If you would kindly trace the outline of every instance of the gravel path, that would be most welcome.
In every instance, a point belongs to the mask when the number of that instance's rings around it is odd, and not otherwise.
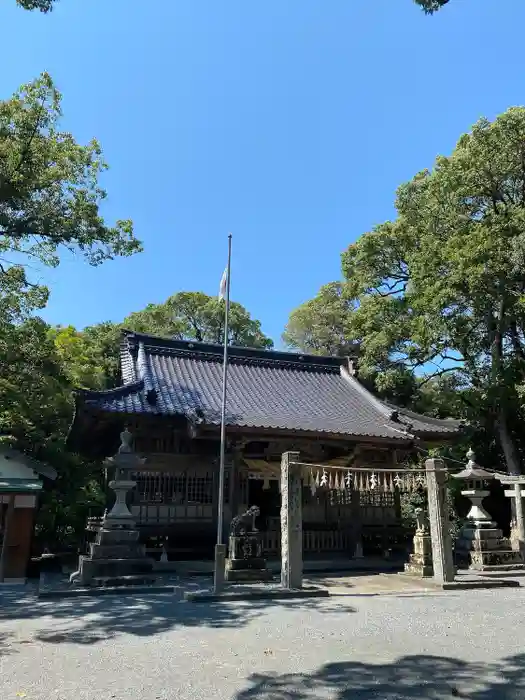
[[[205,604],[184,603],[169,595],[35,601],[5,596],[0,608],[0,699],[25,697],[29,700],[201,700],[313,700],[448,700],[457,696],[474,700],[525,700],[525,591],[517,589],[379,597],[343,597],[294,601]]]

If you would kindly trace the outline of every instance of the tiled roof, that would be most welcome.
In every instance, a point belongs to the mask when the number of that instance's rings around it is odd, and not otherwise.
[[[386,405],[365,389],[346,369],[342,359],[242,348],[230,348],[228,369],[227,424],[231,426],[331,434],[342,436],[368,436],[407,440],[407,433],[441,435],[456,433],[460,425],[458,421],[432,419]],[[80,403],[100,411],[135,414],[182,415],[193,421],[206,425],[220,425],[222,376],[222,347],[194,342],[170,340],[130,332],[124,334],[122,346],[123,387],[105,392],[79,392]]]

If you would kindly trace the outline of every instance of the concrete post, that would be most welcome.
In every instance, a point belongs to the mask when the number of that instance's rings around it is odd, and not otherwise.
[[[443,460],[431,458],[425,462],[427,482],[428,504],[434,575],[434,579],[439,583],[445,583],[454,581],[455,575],[452,552],[452,548],[445,503],[444,492],[446,472]]]
[[[286,589],[297,589],[302,587],[303,566],[302,541],[302,491],[301,468],[293,463],[299,461],[299,452],[287,452],[282,454],[281,467],[281,586]]]

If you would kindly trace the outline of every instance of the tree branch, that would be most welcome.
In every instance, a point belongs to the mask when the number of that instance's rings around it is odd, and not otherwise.
[[[428,376],[419,383],[418,388],[422,387],[429,382],[449,372],[457,371],[457,367],[448,367],[450,368],[445,368]]]

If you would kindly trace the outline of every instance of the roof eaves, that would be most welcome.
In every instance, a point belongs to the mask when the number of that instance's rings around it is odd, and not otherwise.
[[[389,407],[368,390],[354,377],[348,371],[342,364],[340,370],[342,376],[354,389],[360,393],[362,397],[384,416],[388,420],[393,420],[398,410]]]
[[[440,428],[443,431],[448,431],[453,432],[458,430],[465,426],[466,422],[461,420],[449,418],[442,419],[417,413],[404,408],[397,407],[392,404],[385,402],[385,405],[389,406],[402,417],[414,420],[432,427]],[[427,432],[436,432],[431,430],[430,430]]]

